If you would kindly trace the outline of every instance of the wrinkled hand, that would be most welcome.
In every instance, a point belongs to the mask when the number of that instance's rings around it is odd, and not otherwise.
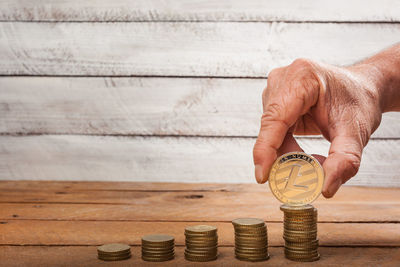
[[[263,93],[263,112],[260,131],[253,152],[256,179],[260,184],[267,181],[271,166],[278,156],[291,151],[303,151],[292,135],[317,135],[322,134],[331,144],[328,157],[316,155],[325,170],[325,182],[322,193],[327,198],[332,197],[343,183],[347,181],[356,174],[359,168],[363,149],[366,145],[371,135],[381,123],[382,110],[377,89],[357,67],[348,67],[344,68],[318,63],[303,59],[297,59],[291,65],[273,70],[269,74],[267,87]]]

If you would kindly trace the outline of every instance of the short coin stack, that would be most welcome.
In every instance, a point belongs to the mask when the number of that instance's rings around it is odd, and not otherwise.
[[[250,218],[240,218],[232,221],[234,227],[235,233],[235,254],[236,258],[240,260],[251,261],[261,261],[269,259],[268,248],[268,244],[267,229],[264,221],[260,219]]]
[[[154,235],[147,235],[142,237],[142,259],[146,261],[159,262],[171,260],[174,258],[174,237],[172,236],[160,234],[156,234]]]
[[[191,261],[197,261],[202,262],[215,260],[217,258],[218,252],[217,250],[218,244],[217,228],[213,226],[203,225],[198,225],[194,226],[189,226],[185,228],[185,242],[186,246],[185,253],[185,259]]]
[[[128,245],[115,243],[113,244],[107,244],[97,247],[98,254],[98,258],[105,261],[115,261],[128,259],[131,257],[131,253],[130,246]]]
[[[285,257],[294,261],[314,261],[318,260],[320,256],[318,252],[317,225],[317,210],[311,205],[295,206],[291,206],[284,204],[280,208],[284,213],[284,230],[283,237],[285,241]]]

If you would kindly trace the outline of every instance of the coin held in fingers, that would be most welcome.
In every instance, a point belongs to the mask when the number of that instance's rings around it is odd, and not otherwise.
[[[323,169],[319,162],[312,156],[302,152],[290,152],[279,157],[274,163],[271,169],[269,177],[269,187],[276,198],[283,203],[290,205],[303,205],[311,203],[318,198],[321,193],[324,182],[324,174]]]

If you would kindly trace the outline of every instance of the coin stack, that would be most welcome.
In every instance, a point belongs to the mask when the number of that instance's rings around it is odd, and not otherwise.
[[[231,221],[234,227],[235,233],[235,255],[237,259],[247,261],[261,261],[269,259],[268,248],[268,244],[267,229],[265,223],[262,219],[248,218],[241,218]]]
[[[107,244],[97,247],[98,257],[100,259],[106,261],[115,261],[129,259],[131,256],[131,252],[130,247],[129,245],[114,243],[116,244]]]
[[[160,234],[154,235],[147,235],[142,237],[142,259],[146,261],[159,262],[171,260],[174,258],[174,237],[172,236]]]
[[[195,261],[202,262],[216,260],[218,253],[217,249],[218,243],[217,228],[213,226],[203,225],[197,225],[195,226],[189,226],[185,228],[185,241],[186,245],[185,254],[185,259],[191,261]]]
[[[285,257],[291,260],[305,262],[318,260],[320,256],[318,252],[317,225],[317,210],[312,205],[292,206],[285,204],[279,208],[284,212],[284,228],[283,237],[285,241]]]

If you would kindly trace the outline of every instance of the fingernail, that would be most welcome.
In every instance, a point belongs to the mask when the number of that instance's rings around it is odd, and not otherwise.
[[[258,183],[262,183],[263,179],[263,169],[261,165],[255,165],[255,176]]]

